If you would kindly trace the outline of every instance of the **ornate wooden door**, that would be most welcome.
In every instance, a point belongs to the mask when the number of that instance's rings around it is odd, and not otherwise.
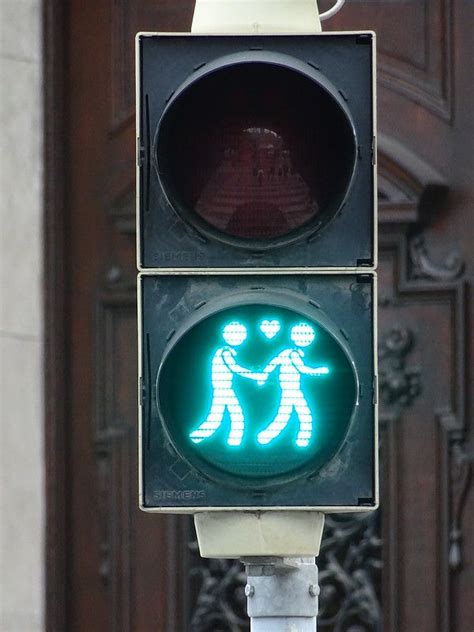
[[[134,35],[137,30],[189,31],[193,0],[98,0],[94,2],[45,0],[46,158],[46,287],[48,340],[46,368],[48,499],[48,630],[166,632],[235,632],[246,629],[241,566],[236,562],[202,562],[197,555],[188,518],[147,516],[137,510],[134,180]],[[382,506],[378,514],[328,519],[320,562],[322,589],[320,627],[321,631],[464,632],[473,628],[474,531],[474,503],[470,484],[473,453],[467,378],[472,361],[472,302],[469,298],[472,279],[473,157],[472,75],[474,6],[470,0],[348,0],[346,7],[330,24],[330,29],[375,29],[379,37],[380,350]]]

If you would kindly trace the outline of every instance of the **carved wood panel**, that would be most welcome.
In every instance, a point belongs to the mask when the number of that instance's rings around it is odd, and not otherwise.
[[[381,293],[380,327],[398,333],[392,344],[413,348],[413,366],[405,369],[403,378],[395,372],[381,373],[386,385],[381,394],[386,402],[394,399],[396,415],[389,422],[390,447],[388,451],[389,475],[384,500],[388,504],[387,545],[387,586],[394,587],[386,593],[385,614],[390,617],[388,630],[434,629],[448,632],[454,614],[449,598],[453,576],[458,567],[449,561],[457,545],[452,536],[455,517],[449,507],[457,493],[452,486],[451,444],[459,437],[466,437],[464,378],[459,380],[459,367],[465,365],[465,287],[462,279],[458,280],[461,267],[435,265],[427,256],[422,238],[418,235],[407,242],[405,237],[391,237],[386,240],[380,267]],[[419,610],[418,603],[427,601],[435,603],[441,594],[447,596],[429,612]],[[419,249],[423,250],[423,267],[419,269]],[[425,577],[414,587],[412,577]],[[400,407],[414,398],[413,404],[404,410]]]
[[[328,24],[328,30],[344,30],[350,25],[351,30],[361,30],[370,29],[377,32],[379,60],[379,83],[390,90],[395,91],[424,106],[443,119],[450,119],[452,112],[452,69],[451,58],[453,30],[453,9],[451,0],[388,0],[375,2],[360,0],[348,2],[344,10]],[[329,3],[320,2],[322,7]]]
[[[48,129],[48,249],[47,267],[48,311],[48,397],[58,403],[48,408],[48,580],[48,628],[55,631],[234,632],[247,629],[240,563],[203,562],[197,557],[191,524],[187,517],[154,517],[137,511],[134,200],[134,35],[137,30],[188,30],[194,3],[190,0],[101,0],[88,4],[73,0],[58,13],[58,3],[46,0],[48,15],[46,44],[50,61],[60,40],[63,47],[46,118]],[[392,104],[383,121],[379,145],[380,244],[380,359],[382,506],[377,514],[328,518],[320,562],[322,590],[320,628],[328,632],[425,632],[463,632],[473,619],[470,579],[474,542],[468,526],[473,520],[470,400],[467,383],[472,357],[469,332],[472,325],[472,259],[466,227],[473,215],[474,197],[467,181],[473,154],[464,146],[468,105],[465,88],[469,24],[464,0],[350,0],[330,28],[376,28],[381,51],[379,80],[384,104]],[[453,85],[457,85],[458,118],[453,117]],[[400,98],[414,120],[398,114]]]
[[[94,447],[97,466],[97,509],[100,521],[100,555],[97,569],[107,596],[109,614],[108,629],[114,632],[134,630],[146,630],[152,621],[158,630],[180,630],[184,625],[182,608],[176,607],[176,602],[183,603],[180,596],[187,588],[187,550],[181,545],[189,540],[187,523],[172,516],[150,516],[139,511],[137,505],[138,479],[136,411],[137,363],[134,341],[136,336],[136,290],[134,280],[123,280],[114,267],[107,275],[108,282],[101,291],[97,306],[96,325],[96,355]],[[152,589],[155,598],[151,599],[148,575],[138,571],[139,568],[150,568],[157,579]]]
[[[135,106],[135,62],[134,39],[137,32],[144,31],[189,31],[191,24],[194,7],[192,2],[188,0],[163,0],[156,2],[149,0],[136,0],[132,2],[125,0],[113,0],[111,25],[112,31],[112,44],[111,48],[112,60],[112,98],[111,131],[120,130],[124,125],[129,124],[134,116]]]

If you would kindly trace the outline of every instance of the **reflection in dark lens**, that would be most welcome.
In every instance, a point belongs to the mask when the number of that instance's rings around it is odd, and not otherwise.
[[[350,182],[355,154],[355,146],[350,123],[338,103],[314,81],[290,69],[262,63],[247,63],[225,68],[198,81],[180,95],[163,119],[158,137],[157,155],[161,179],[173,204],[191,217],[196,214],[212,227],[223,233],[237,238],[265,240],[289,234],[310,222],[326,222],[338,211]]]

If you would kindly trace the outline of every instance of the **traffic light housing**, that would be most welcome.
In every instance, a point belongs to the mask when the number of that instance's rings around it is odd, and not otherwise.
[[[137,170],[139,295],[140,505],[146,511],[187,512],[214,510],[300,509],[322,511],[357,511],[375,507],[378,502],[377,457],[376,267],[375,78],[373,33],[316,34],[312,35],[222,36],[139,34],[137,38]]]
[[[140,288],[142,339],[142,505],[148,509],[171,509],[180,511],[211,507],[324,507],[333,510],[372,506],[376,503],[375,455],[374,310],[375,281],[372,274],[350,273],[319,275],[254,276],[251,286],[246,278],[231,276],[179,276],[141,275]],[[248,374],[238,375],[229,383],[230,371],[215,366],[217,355],[229,349],[236,364]],[[302,360],[300,378],[291,369],[291,353]],[[297,419],[308,411],[312,419]],[[279,357],[278,363],[271,370],[271,362]],[[274,419],[277,427],[267,430]],[[263,372],[270,365],[265,382]]]
[[[373,269],[376,263],[375,185],[374,38],[372,33],[324,34],[313,35],[223,36],[141,34],[137,38],[138,66],[138,189],[139,215],[138,268],[167,270],[284,268]]]

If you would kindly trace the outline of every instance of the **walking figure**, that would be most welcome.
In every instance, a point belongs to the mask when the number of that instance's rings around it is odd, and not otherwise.
[[[212,378],[213,395],[210,412],[202,424],[189,435],[192,441],[197,444],[212,436],[222,424],[226,409],[230,418],[230,431],[227,441],[228,445],[239,446],[242,440],[245,424],[245,420],[242,408],[233,388],[233,377],[237,375],[256,381],[265,379],[264,373],[255,373],[239,365],[235,359],[237,353],[234,347],[241,345],[247,339],[247,328],[239,322],[232,322],[223,327],[223,338],[227,345],[220,347],[214,355],[212,362]]]
[[[272,359],[263,372],[265,376],[258,384],[263,384],[272,372],[279,366],[279,379],[281,390],[281,397],[279,407],[275,418],[265,429],[258,433],[257,439],[260,444],[267,444],[280,435],[287,425],[294,410],[299,420],[299,429],[295,443],[300,447],[308,446],[313,430],[313,419],[311,410],[301,389],[301,375],[316,376],[327,375],[329,371],[328,367],[309,368],[304,362],[304,351],[300,348],[311,345],[315,337],[314,329],[309,324],[301,323],[291,329],[290,336],[296,347],[285,349]]]

